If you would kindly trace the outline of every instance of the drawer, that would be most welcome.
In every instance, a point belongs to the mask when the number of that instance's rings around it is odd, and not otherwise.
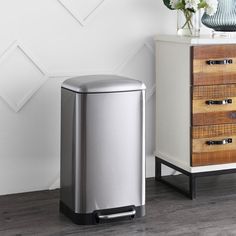
[[[220,125],[204,126],[192,127],[192,166],[202,166],[207,165],[224,164],[229,163],[236,162],[236,124],[227,124],[225,125]]]
[[[236,84],[231,84],[227,85],[223,85],[203,86],[193,86],[192,91],[192,125],[204,125],[219,124],[236,123]]]
[[[193,85],[204,85],[225,84],[236,83],[236,45],[206,45],[202,46],[193,46],[191,51],[192,55],[192,81]]]

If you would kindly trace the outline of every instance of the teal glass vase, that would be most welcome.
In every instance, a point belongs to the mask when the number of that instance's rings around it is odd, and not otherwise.
[[[218,5],[217,12],[212,16],[210,16],[205,13],[203,15],[201,20],[202,22],[206,27],[214,29],[215,31],[219,31],[228,32],[236,31],[236,0],[218,0]]]

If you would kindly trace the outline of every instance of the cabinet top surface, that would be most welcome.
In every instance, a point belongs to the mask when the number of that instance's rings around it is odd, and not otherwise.
[[[230,38],[220,37],[214,38],[210,35],[202,35],[199,37],[187,37],[175,35],[158,35],[156,36],[155,37],[155,41],[170,42],[175,43],[179,43],[193,45],[213,44],[236,44],[236,35],[229,37]]]

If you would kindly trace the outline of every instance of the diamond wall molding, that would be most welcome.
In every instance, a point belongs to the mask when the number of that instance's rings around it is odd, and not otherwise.
[[[7,92],[4,88],[4,86],[0,86],[0,96],[10,107],[13,111],[18,112],[23,108],[23,107],[37,91],[47,80],[48,78],[48,74],[45,69],[32,54],[23,44],[17,41],[14,41],[0,56],[0,71],[1,73],[2,66],[8,58],[12,56],[16,49],[20,52],[21,56],[25,58],[26,62],[32,64],[33,68],[35,68],[39,75],[40,75],[40,79],[39,80],[34,82],[34,85],[30,85],[27,89],[17,101],[10,95]],[[16,76],[14,76],[14,79],[16,80],[19,78]],[[12,71],[14,71],[14,67]],[[1,82],[1,77],[0,80]]]
[[[98,9],[102,9],[101,8],[104,4],[106,0],[98,0],[98,2],[90,9],[89,10],[85,15],[81,15],[78,10],[77,7],[73,8],[69,3],[74,0],[57,0],[65,9],[75,20],[81,24],[81,26],[85,26],[91,19],[93,15],[94,16]],[[87,1],[89,0],[85,0]]]
[[[124,69],[127,65],[128,64],[134,60],[143,49],[144,48],[148,50],[153,56],[155,56],[155,52],[153,48],[146,42],[145,43],[140,46],[140,45],[126,57],[120,65],[116,67],[116,69],[114,71],[115,74],[121,74]],[[149,101],[155,93],[156,91],[156,85],[154,84],[149,88],[147,88],[146,93],[146,101]]]
[[[69,72],[63,71],[65,72],[61,71],[57,71],[53,72],[54,71],[50,72],[49,70],[49,78],[65,78],[65,79],[67,78],[81,76],[87,75],[102,74],[114,74],[114,71],[112,70],[100,70],[102,71],[94,70],[85,71],[81,70],[77,70],[79,71],[67,71]]]
[[[139,53],[143,50],[143,48],[147,49],[154,57],[155,55],[155,53],[153,48],[146,42],[140,45],[134,50],[126,56],[124,60],[117,66],[113,70],[101,71],[89,71],[61,72],[54,72],[49,74],[49,77],[52,78],[58,78],[62,77],[66,79],[67,78],[79,76],[95,74],[113,74],[120,75],[122,74],[122,70],[133,60],[134,60]],[[154,84],[149,88],[147,89],[146,94],[146,100],[149,101],[155,93],[156,91],[156,85]]]
[[[125,58],[122,62],[122,63],[117,66],[114,70],[116,73],[120,73],[127,65],[130,62],[141,52],[143,48],[149,49],[147,50],[154,56],[155,56],[154,49],[146,42],[140,45],[130,53]]]
[[[156,91],[156,85],[154,85],[149,89],[148,90],[146,93],[146,100],[148,101],[153,97],[151,96],[155,95]]]

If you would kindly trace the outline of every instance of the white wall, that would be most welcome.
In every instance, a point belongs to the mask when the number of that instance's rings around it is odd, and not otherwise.
[[[19,0],[0,0],[0,27],[1,31],[0,44],[0,162],[0,195],[4,194],[38,190],[58,187],[59,170],[60,106],[60,85],[62,81],[71,76],[77,75],[101,73],[110,73],[128,76],[144,81],[148,87],[147,114],[146,122],[147,130],[146,139],[147,153],[147,177],[154,176],[154,114],[155,78],[153,36],[158,33],[175,33],[176,19],[175,12],[166,9],[161,0]]]

